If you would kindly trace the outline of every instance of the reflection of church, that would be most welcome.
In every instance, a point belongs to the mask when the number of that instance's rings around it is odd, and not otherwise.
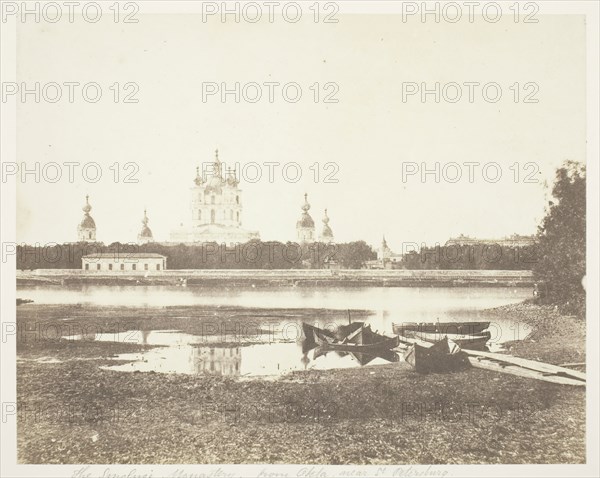
[[[228,376],[236,376],[240,374],[241,360],[241,347],[236,347],[220,348],[214,347],[194,347],[190,356],[190,360],[193,370],[198,373]]]

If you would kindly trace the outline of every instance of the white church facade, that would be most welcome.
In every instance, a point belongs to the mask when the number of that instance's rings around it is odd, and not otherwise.
[[[224,171],[217,150],[210,169],[205,175],[201,174],[200,167],[196,168],[196,176],[190,191],[190,215],[188,221],[172,231],[168,241],[159,243],[166,245],[185,244],[199,244],[213,242],[230,246],[247,243],[252,240],[260,240],[260,235],[258,231],[247,230],[242,227],[243,220],[242,191],[234,170]],[[320,242],[330,244],[334,242],[334,236],[326,208],[322,221],[322,226],[317,234],[314,220],[309,213],[311,206],[308,201],[308,195],[304,194],[304,202],[301,207],[302,213],[296,224],[296,241],[301,244]],[[86,202],[83,208],[84,216],[77,229],[78,242],[97,243],[96,224],[90,213],[92,208],[89,202],[89,196],[86,196]],[[137,243],[141,245],[157,242],[148,224],[149,220],[145,208],[141,228],[137,236]]]
[[[189,222],[172,231],[170,237],[170,243],[181,243],[190,244],[195,243],[214,242],[232,245],[238,243],[245,243],[253,239],[261,239],[258,231],[250,231],[242,228],[242,191],[239,187],[239,182],[233,170],[222,171],[222,164],[219,159],[217,149],[211,171],[204,178],[198,167],[194,185],[191,189],[191,215]]]

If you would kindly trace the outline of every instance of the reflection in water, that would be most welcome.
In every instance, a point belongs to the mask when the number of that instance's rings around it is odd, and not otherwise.
[[[303,353],[303,364],[305,364],[305,370],[310,363],[309,352],[312,351],[313,361],[328,354],[334,354],[341,358],[349,356],[359,365],[362,366],[366,365],[377,359],[381,359],[386,362],[399,362],[400,357],[395,351],[382,349],[371,353],[357,352],[351,352],[335,350],[318,346],[313,340],[304,339],[301,345]]]
[[[476,321],[489,320],[486,309],[519,302],[531,296],[529,288],[501,287],[410,287],[406,288],[386,287],[358,287],[354,288],[314,287],[289,288],[276,286],[260,288],[243,287],[227,288],[156,286],[102,286],[98,285],[60,286],[18,286],[19,294],[33,299],[37,307],[51,304],[122,308],[126,316],[128,307],[152,309],[152,315],[160,309],[173,306],[181,309],[181,315],[194,318],[203,307],[223,307],[231,309],[238,308],[235,319],[240,327],[249,322],[261,324],[262,311],[269,317],[269,326],[275,326],[280,338],[284,329],[287,335],[282,338],[294,339],[294,331],[300,331],[301,322],[307,319],[306,312],[315,309],[314,319],[322,329],[328,325],[328,319],[320,318],[318,311],[322,309],[370,311],[368,319],[374,330],[392,333],[392,324],[397,322]],[[490,343],[495,344],[524,338],[528,333],[528,327],[497,317],[490,327],[492,335]],[[274,324],[271,318],[280,312],[281,319],[280,324]],[[305,314],[297,314],[291,309],[297,309]],[[294,322],[297,327],[284,328]],[[215,321],[219,323],[220,317],[215,316]]]
[[[301,344],[294,342],[264,343],[246,346],[236,345],[206,345],[205,338],[177,331],[137,331],[133,330],[114,334],[84,334],[64,337],[69,340],[92,340],[106,342],[114,341],[147,345],[153,347],[139,352],[119,354],[112,358],[117,364],[101,367],[108,370],[132,372],[146,372],[218,375],[236,377],[249,377],[280,376],[294,371],[357,367],[368,364],[382,364],[398,361],[398,355],[391,351],[383,351],[377,355],[328,351],[322,350],[318,347],[308,351],[302,351]]]
[[[171,306],[180,308],[182,317],[193,320],[203,306],[233,307],[239,324],[255,322],[275,332],[252,335],[247,333],[207,335],[192,335],[176,330],[133,330],[115,333],[85,330],[86,320],[75,321],[74,329],[62,334],[73,340],[89,340],[139,344],[151,347],[137,353],[125,354],[114,357],[122,362],[106,367],[113,370],[195,374],[217,374],[235,376],[277,376],[297,370],[343,368],[388,363],[396,360],[395,355],[381,356],[330,353],[302,348],[294,341],[300,338],[303,322],[313,309],[315,324],[323,328],[341,325],[338,319],[330,323],[318,313],[320,309],[369,310],[368,321],[375,330],[392,333],[392,322],[411,321],[415,322],[485,320],[487,308],[518,302],[529,296],[529,290],[509,287],[485,288],[362,288],[291,288],[269,287],[257,289],[240,287],[232,288],[180,288],[168,286],[80,286],[68,287],[41,286],[37,287],[19,287],[19,291],[42,306],[50,304],[80,304],[121,309],[126,317],[128,307],[151,309],[150,315],[156,315],[158,309]],[[491,325],[491,345],[522,338],[524,332],[520,325],[504,320]],[[213,326],[223,319],[215,312]],[[264,310],[269,324],[260,323]],[[235,347],[222,345],[235,343]]]
[[[228,376],[236,376],[240,374],[240,366],[242,358],[240,347],[230,347],[226,348],[210,347],[192,347],[192,351],[190,358],[194,370],[197,375],[201,373]]]
[[[128,307],[143,308],[152,308],[154,315],[159,308],[172,306],[182,308],[182,316],[188,314],[184,308],[189,307],[189,317],[194,318],[197,314],[198,308],[213,307],[239,308],[236,319],[239,325],[253,322],[261,325],[262,310],[269,316],[269,326],[276,326],[275,331],[286,331],[284,338],[294,339],[294,331],[300,332],[301,321],[306,320],[306,315],[294,314],[292,308],[300,311],[315,310],[314,319],[322,329],[328,325],[328,320],[319,318],[318,309],[369,310],[368,320],[374,330],[391,333],[393,322],[480,321],[489,319],[485,309],[520,302],[532,294],[528,288],[499,287],[485,288],[440,287],[428,288],[421,287],[399,288],[384,287],[330,288],[293,288],[279,287],[249,288],[244,287],[224,288],[157,286],[81,286],[18,286],[19,293],[34,300],[37,306],[54,304],[103,306],[123,308],[125,315]],[[497,319],[490,327],[492,344],[523,338],[528,334],[521,326],[507,319]],[[281,312],[280,324],[273,323],[272,316]],[[297,327],[289,327],[293,322]]]

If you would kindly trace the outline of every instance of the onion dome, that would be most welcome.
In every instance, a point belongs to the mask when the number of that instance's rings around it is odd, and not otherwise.
[[[204,182],[204,181],[200,172],[200,168],[198,166],[196,169],[196,177],[194,180],[194,182],[197,186],[201,186]]]
[[[239,183],[236,176],[235,171],[234,169],[229,169],[227,170],[226,179],[226,183],[228,186],[237,187]]]
[[[151,239],[153,238],[152,232],[148,226],[148,222],[149,222],[147,215],[146,208],[144,211],[144,216],[142,222],[143,226],[141,231],[139,235],[140,238],[144,238]]]
[[[84,213],[84,217],[80,225],[81,228],[86,228],[90,229],[96,227],[95,222],[91,216],[89,214],[92,208],[90,204],[89,203],[89,195],[86,195],[86,203],[82,209]]]
[[[210,179],[208,179],[206,189],[207,191],[212,190],[219,193],[221,192],[221,188],[225,181],[222,176],[221,169],[221,163],[219,159],[218,148],[215,152],[215,160],[213,163],[213,170]]]
[[[305,201],[301,208],[303,212],[300,219],[297,223],[297,228],[314,228],[314,222],[312,218],[308,212],[311,207],[307,200],[307,194],[305,194]]]
[[[329,225],[329,218],[327,214],[327,209],[325,209],[325,214],[323,220],[322,219],[323,225],[322,234],[321,234],[323,238],[331,238],[333,237],[333,233],[331,228]]]

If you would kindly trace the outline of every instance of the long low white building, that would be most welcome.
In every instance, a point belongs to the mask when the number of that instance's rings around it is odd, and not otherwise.
[[[167,265],[167,257],[160,254],[152,253],[128,253],[122,252],[120,253],[99,253],[86,255],[82,257],[82,270],[89,271],[162,271],[166,269]]]

